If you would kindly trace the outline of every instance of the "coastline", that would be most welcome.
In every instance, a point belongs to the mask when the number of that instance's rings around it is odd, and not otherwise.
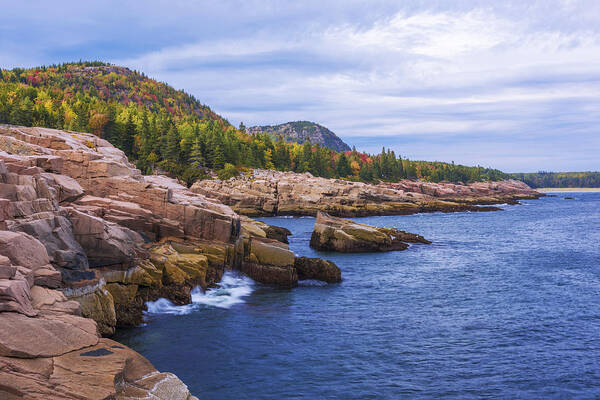
[[[600,192],[600,188],[537,188],[533,190],[535,190],[541,193],[569,193],[567,192],[575,193],[596,192]]]
[[[474,204],[499,204],[544,196],[518,181],[478,182],[470,184],[432,183],[407,180],[392,184],[372,185],[320,178],[305,174],[258,171],[259,176],[237,180],[205,182],[206,187],[195,184],[192,190],[165,176],[143,176],[119,149],[91,134],[50,129],[0,125],[0,180],[5,190],[0,202],[0,288],[6,296],[0,302],[0,369],[8,372],[0,376],[0,398],[5,392],[28,398],[49,398],[71,392],[71,399],[151,397],[188,400],[194,399],[184,382],[172,374],[158,371],[141,355],[108,339],[117,328],[140,325],[145,304],[163,297],[177,305],[190,304],[192,287],[210,288],[218,283],[226,270],[239,270],[257,282],[287,288],[296,287],[301,273],[321,274],[310,278],[326,281],[333,267],[317,258],[296,257],[287,244],[288,231],[240,216],[251,212],[284,215],[314,215],[321,210],[345,216],[392,215],[426,212],[492,211],[498,207],[479,207]],[[71,373],[57,384],[57,374],[32,374],[38,364],[66,363]],[[88,371],[98,383],[92,390],[86,386]],[[29,331],[38,341],[22,340],[21,331]],[[219,182],[234,185],[230,188],[218,186]]]

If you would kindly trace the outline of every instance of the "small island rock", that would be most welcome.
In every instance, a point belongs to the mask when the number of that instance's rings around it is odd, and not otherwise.
[[[431,242],[419,235],[403,231],[393,228],[380,228],[358,223],[351,220],[331,216],[323,212],[319,212],[316,219],[314,228],[310,242],[310,246],[318,250],[345,252],[378,252],[398,250],[405,250],[410,246],[406,243],[417,243],[430,244]]]

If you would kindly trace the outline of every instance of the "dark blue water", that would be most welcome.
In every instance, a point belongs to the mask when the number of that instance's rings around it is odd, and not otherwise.
[[[198,294],[195,305],[181,310],[180,314],[150,314],[148,326],[120,332],[117,339],[144,354],[159,370],[175,372],[201,399],[387,399],[574,398],[600,398],[600,193],[576,193],[545,199],[526,201],[521,206],[505,206],[504,212],[440,214],[359,218],[360,222],[381,226],[396,227],[421,234],[435,243],[431,245],[414,245],[405,252],[351,255],[314,252],[308,246],[314,218],[269,218],[264,221],[292,229],[291,248],[298,254],[332,259],[343,271],[343,284],[318,286],[310,283],[292,290],[275,290],[229,276],[227,287],[208,296]]]

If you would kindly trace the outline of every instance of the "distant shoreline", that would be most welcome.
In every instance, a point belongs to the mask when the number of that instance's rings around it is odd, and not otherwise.
[[[537,188],[533,190],[544,193],[553,192],[600,192],[600,188]]]

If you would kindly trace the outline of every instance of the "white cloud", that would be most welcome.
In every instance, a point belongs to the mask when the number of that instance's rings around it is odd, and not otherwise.
[[[350,141],[357,136],[409,137],[413,135],[452,136],[473,143],[473,135],[480,133],[480,141],[485,142],[491,132],[509,143],[521,137],[537,137],[545,154],[530,158],[537,160],[552,158],[552,141],[559,135],[575,135],[589,147],[600,146],[600,137],[595,130],[600,122],[600,55],[600,2],[577,0],[488,1],[479,0],[451,2],[431,0],[424,7],[422,2],[373,1],[368,4],[352,0],[324,2],[313,0],[292,3],[274,0],[220,3],[209,7],[190,6],[188,2],[150,2],[143,10],[124,1],[125,13],[136,11],[127,34],[139,28],[141,36],[159,39],[161,44],[130,56],[114,55],[110,61],[130,66],[190,92],[234,123],[263,124],[305,119],[320,122]],[[572,160],[583,159],[581,149],[567,144],[555,154],[569,152]],[[71,19],[88,21],[90,10],[78,5]],[[460,160],[456,155],[437,153],[431,158]],[[173,32],[174,41],[166,41],[156,32]],[[77,38],[91,43],[92,32]],[[512,160],[507,154],[498,154],[498,160]]]

